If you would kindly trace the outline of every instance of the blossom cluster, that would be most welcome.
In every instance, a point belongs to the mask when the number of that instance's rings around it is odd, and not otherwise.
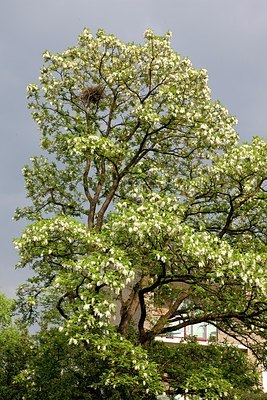
[[[28,88],[29,106],[33,111],[33,117],[39,125],[45,147],[59,154],[67,151],[68,146],[79,151],[84,150],[88,153],[88,146],[84,146],[88,135],[96,141],[102,136],[116,137],[119,125],[121,134],[129,133],[130,125],[135,133],[135,127],[137,123],[152,135],[154,131],[161,134],[157,141],[166,145],[165,137],[188,145],[185,136],[190,136],[191,146],[217,148],[236,142],[237,136],[233,128],[236,121],[219,102],[212,103],[207,80],[207,70],[196,70],[188,58],[181,58],[170,46],[170,33],[163,37],[158,37],[149,30],[145,33],[146,42],[142,45],[125,44],[114,36],[106,34],[103,30],[99,30],[95,39],[87,29],[80,35],[78,46],[68,49],[61,54],[53,54],[47,51],[43,53],[45,65],[41,71],[40,84],[30,84]],[[97,107],[92,104],[81,104],[80,95],[86,88],[95,85],[103,86],[103,97]],[[69,135],[67,143],[54,145],[54,141],[59,135],[66,134],[71,135],[77,133],[72,141]],[[69,156],[76,154],[76,150],[72,151]],[[74,139],[79,141],[73,146]]]
[[[102,235],[91,231],[83,224],[68,217],[58,217],[47,220],[43,220],[35,223],[26,228],[20,239],[15,240],[15,245],[20,255],[20,265],[31,264],[33,269],[41,276],[51,276],[51,286],[55,293],[67,293],[71,290],[75,291],[79,285],[79,294],[74,309],[74,313],[67,323],[70,327],[74,322],[86,329],[96,325],[103,326],[109,324],[116,311],[115,301],[116,297],[126,285],[132,281],[134,274],[131,264],[124,251],[116,247]],[[94,289],[102,287],[106,288],[104,293]]]
[[[190,225],[190,221],[184,221],[184,209],[174,196],[165,196],[155,193],[142,198],[142,204],[130,204],[125,201],[118,203],[117,207],[119,212],[113,214],[110,221],[104,229],[109,230],[115,243],[124,239],[125,247],[133,246],[133,252],[132,256],[137,264],[143,268],[147,268],[156,261],[162,261],[177,276],[184,274],[183,266],[180,262],[181,257],[187,260],[187,267],[193,266],[198,268],[199,278],[204,274],[205,279],[209,279],[211,283],[218,283],[222,286],[228,280],[235,280],[249,286],[256,285],[259,291],[265,296],[267,287],[267,281],[263,274],[263,268],[266,264],[267,260],[265,253],[248,250],[244,251],[236,246],[231,245],[226,239],[222,239],[204,229],[196,229]]]

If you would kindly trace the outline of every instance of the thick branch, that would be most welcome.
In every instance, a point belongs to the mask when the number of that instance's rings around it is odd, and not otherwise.
[[[64,319],[69,319],[69,318],[65,312],[64,311],[62,307],[62,304],[67,297],[71,294],[67,293],[60,297],[60,298],[57,303],[56,307],[60,314]]]
[[[143,334],[140,338],[140,341],[142,345],[149,343],[159,334],[162,333],[163,330],[166,324],[170,318],[171,318],[178,308],[183,302],[190,294],[188,290],[186,290],[186,291],[176,298],[176,299],[168,309],[168,310],[165,314],[160,317],[156,323],[150,330],[145,332],[143,330]]]
[[[121,320],[119,325],[118,330],[123,336],[127,335],[129,329],[130,323],[131,323],[136,312],[139,306],[139,298],[138,293],[143,284],[145,277],[144,277],[139,281],[137,282],[131,291],[127,300],[128,301],[122,302],[121,313]]]

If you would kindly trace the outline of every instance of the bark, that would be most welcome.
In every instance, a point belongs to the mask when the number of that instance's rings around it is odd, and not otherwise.
[[[118,328],[118,332],[124,336],[127,336],[131,322],[133,321],[136,314],[140,305],[139,298],[139,292],[143,286],[144,286],[147,281],[147,277],[142,277],[135,285],[131,291],[131,292],[128,297],[128,298],[124,303],[122,300],[121,314],[121,318],[120,323]]]

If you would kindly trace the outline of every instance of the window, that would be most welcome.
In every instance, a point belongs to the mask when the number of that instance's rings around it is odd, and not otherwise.
[[[212,325],[207,323],[198,323],[200,324],[191,325],[181,329],[173,331],[167,334],[168,337],[177,338],[184,338],[187,336],[192,336],[196,337],[197,340],[202,341],[207,341],[217,339],[217,332],[216,328]]]
[[[190,335],[196,337],[198,341],[199,340],[208,341],[217,338],[217,333],[216,329],[213,325],[206,323],[200,323],[198,324],[192,325],[187,327],[187,335]]]

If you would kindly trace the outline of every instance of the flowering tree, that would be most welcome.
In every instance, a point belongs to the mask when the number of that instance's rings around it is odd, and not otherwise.
[[[55,322],[55,309],[61,318],[60,327],[69,336],[71,344],[81,341],[97,346],[104,358],[109,350],[120,351],[149,391],[149,379],[155,379],[144,355],[136,357],[136,348],[127,339],[132,326],[137,328],[140,344],[147,346],[156,336],[197,323],[208,322],[250,347],[259,357],[265,344],[267,318],[266,285],[266,213],[267,143],[256,137],[251,144],[238,145],[238,137],[233,127],[237,122],[220,103],[211,101],[206,69],[196,70],[187,58],[182,58],[170,47],[170,33],[161,38],[146,30],[144,45],[125,43],[100,29],[94,38],[86,28],[79,37],[78,44],[57,55],[44,51],[44,65],[41,70],[40,83],[28,85],[29,106],[41,133],[41,147],[45,154],[31,159],[31,164],[23,169],[30,206],[16,211],[16,218],[26,217],[32,222],[15,243],[21,258],[19,266],[29,265],[35,273],[20,289],[21,309],[31,317],[36,314]],[[116,385],[120,375],[112,374],[105,381]],[[158,318],[154,318],[151,310],[157,310]]]

